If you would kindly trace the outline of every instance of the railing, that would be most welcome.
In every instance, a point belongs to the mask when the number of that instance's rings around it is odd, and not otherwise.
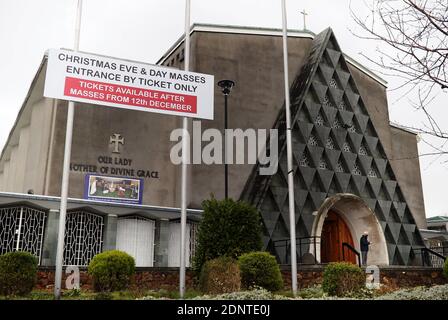
[[[358,264],[360,268],[361,266],[361,260],[360,253],[352,246],[348,243],[344,242],[342,244],[342,251],[343,261],[345,261],[345,249],[346,247],[356,255],[358,259]]]
[[[444,256],[445,257],[447,257],[448,255],[448,246],[433,246],[428,248]]]
[[[305,264],[319,264],[317,257],[317,247],[318,243],[317,239],[321,238],[318,236],[310,236],[308,237],[302,237],[296,238],[296,249],[298,246],[299,256],[298,263]],[[277,248],[285,248],[285,264],[288,264],[290,253],[290,238],[286,238],[284,239],[280,239],[273,241],[274,247]],[[305,245],[313,245],[313,249],[314,255],[313,257],[314,263],[303,262],[303,253],[302,247]],[[304,253],[310,253],[309,250]]]
[[[413,249],[413,250],[418,251],[420,251],[421,256],[422,266],[441,267],[442,267],[445,261],[446,261],[446,257],[443,255],[429,248],[424,247],[426,248]]]

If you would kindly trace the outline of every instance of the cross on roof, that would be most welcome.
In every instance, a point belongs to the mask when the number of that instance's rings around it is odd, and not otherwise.
[[[299,12],[303,15],[303,29],[306,30],[306,15],[307,17],[308,13],[307,14],[304,8],[303,11]]]

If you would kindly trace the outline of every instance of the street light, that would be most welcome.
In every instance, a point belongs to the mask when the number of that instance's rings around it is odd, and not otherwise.
[[[228,128],[228,115],[227,110],[228,100],[228,96],[230,93],[235,84],[235,82],[231,80],[222,80],[217,83],[219,87],[223,88],[222,89],[222,93],[224,94],[225,101],[224,99],[225,105],[225,111],[224,132],[224,138],[225,142],[224,151],[225,176],[225,199],[229,198],[228,197],[228,174],[227,153],[227,141],[225,133],[226,133],[226,129]]]

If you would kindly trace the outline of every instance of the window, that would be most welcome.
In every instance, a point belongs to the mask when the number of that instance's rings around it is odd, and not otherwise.
[[[169,226],[169,231],[170,233],[168,245],[168,267],[180,267],[180,234],[181,230],[179,222],[171,222]],[[196,251],[196,244],[198,228],[198,224],[189,222],[186,226],[186,266],[189,267],[192,265],[192,259]]]
[[[87,266],[94,256],[102,251],[104,219],[102,216],[85,211],[80,210],[67,213],[65,232],[64,249],[64,265],[68,265]]]
[[[116,248],[129,254],[134,257],[135,261],[137,267],[152,267],[154,264],[154,237],[155,223],[153,220],[138,216],[129,216],[127,217],[119,218],[117,224],[117,237]]]
[[[44,230],[46,217],[46,212],[41,210],[25,206],[16,206],[14,207],[0,208],[0,254],[16,251],[23,251],[30,252],[38,258],[40,263]]]

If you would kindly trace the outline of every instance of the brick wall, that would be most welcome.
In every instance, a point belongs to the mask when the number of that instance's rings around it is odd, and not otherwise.
[[[388,267],[380,269],[381,284],[384,284],[387,288],[394,289],[405,287],[412,287],[422,285],[431,285],[448,283],[447,279],[443,277],[442,269],[438,268],[402,267]],[[149,269],[138,269],[132,280],[132,286],[134,289],[147,290],[157,290],[161,289],[172,290],[178,290],[179,278],[179,271],[175,268],[151,268]],[[298,283],[299,289],[308,287],[322,283],[322,267],[299,268],[298,272]],[[39,289],[51,289],[54,285],[54,269],[46,268],[38,271],[38,281],[36,287]],[[92,289],[92,280],[88,275],[86,270],[81,270],[80,275],[81,289]],[[282,267],[282,273],[285,285],[285,289],[291,288],[291,274],[290,269],[286,267]],[[195,284],[193,272],[187,269],[186,276],[186,288],[194,288]],[[65,281],[67,275],[63,274],[63,287],[65,287]]]
[[[380,283],[386,287],[391,289],[395,289],[407,287],[426,286],[448,283],[448,280],[443,276],[443,272],[441,268],[404,267],[394,266],[396,267],[386,267],[380,268]],[[299,289],[316,285],[322,283],[322,279],[323,267],[316,267],[302,268],[298,270],[298,285]],[[291,273],[290,268],[284,267],[282,270],[285,288],[291,288]]]
[[[150,269],[138,269],[132,280],[132,286],[134,289],[147,290],[157,290],[161,289],[172,290],[178,290],[179,280],[179,270],[175,268],[152,268]],[[53,268],[43,268],[38,271],[38,279],[36,287],[38,289],[52,289],[54,286],[54,281],[55,273]],[[88,290],[92,289],[92,278],[88,275],[86,270],[80,270],[80,281],[81,289]],[[187,270],[186,275],[186,288],[194,288],[194,277],[192,271]],[[63,274],[62,285],[64,289],[67,276],[64,272]]]

